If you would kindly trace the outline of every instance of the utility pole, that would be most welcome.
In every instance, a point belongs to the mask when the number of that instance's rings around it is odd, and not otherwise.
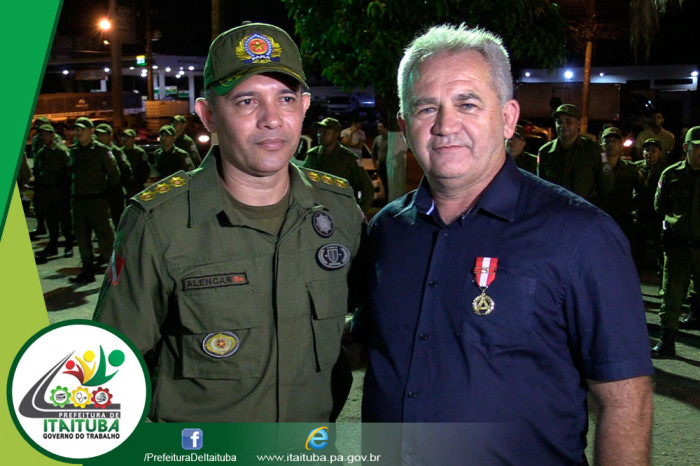
[[[110,41],[111,47],[111,86],[113,114],[113,126],[115,130],[123,128],[124,124],[123,90],[122,67],[122,58],[121,39],[117,21],[116,0],[109,0],[109,17],[112,24]]]
[[[146,57],[147,79],[147,100],[151,101],[154,100],[154,90],[152,70],[153,63],[152,48],[152,34],[150,20],[150,1],[146,0]]]

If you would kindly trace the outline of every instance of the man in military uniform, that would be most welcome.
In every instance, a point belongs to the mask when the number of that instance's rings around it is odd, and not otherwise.
[[[637,213],[635,225],[635,244],[633,250],[636,264],[642,265],[646,251],[646,242],[650,241],[654,250],[656,258],[656,270],[660,275],[663,265],[663,251],[661,245],[661,231],[663,216],[658,214],[654,209],[654,198],[659,180],[664,169],[668,166],[667,159],[663,154],[663,146],[660,140],[653,138],[647,138],[642,145],[643,160],[635,162],[642,175],[643,181],[642,186],[637,195]]]
[[[132,183],[132,168],[126,155],[119,147],[114,144],[113,137],[113,130],[111,126],[105,123],[98,125],[95,129],[98,141],[110,149],[117,162],[118,167],[121,174],[119,184],[109,189],[108,196],[111,217],[115,230],[118,224],[125,207],[125,202],[126,186]]]
[[[369,176],[363,167],[361,159],[349,149],[339,142],[341,127],[340,122],[333,118],[327,118],[322,121],[314,123],[314,127],[318,129],[318,139],[319,145],[308,151],[303,167],[324,172],[346,179],[357,195],[358,202],[364,213],[368,213],[374,200],[374,187]]]
[[[611,190],[599,198],[599,207],[611,216],[618,223],[631,245],[634,240],[634,220],[633,213],[636,208],[635,201],[635,194],[641,190],[643,181],[641,173],[633,163],[623,159],[622,133],[620,129],[615,127],[607,127],[602,134],[602,146],[604,150],[609,164],[612,169],[613,185]]]
[[[200,165],[202,160],[195,142],[190,136],[185,133],[187,126],[187,120],[185,116],[181,115],[176,115],[171,118],[171,124],[175,129],[176,132],[174,144],[181,149],[188,153],[195,169]]]
[[[665,258],[662,284],[663,296],[659,314],[661,330],[661,339],[652,351],[652,357],[662,358],[675,356],[675,336],[678,329],[682,304],[687,294],[691,276],[700,277],[700,126],[695,126],[687,132],[683,149],[686,154],[686,159],[669,166],[661,175],[655,199],[655,211],[664,216],[663,233],[662,232]],[[693,299],[698,300],[700,295],[696,292]],[[700,304],[696,301],[695,308]]]
[[[147,358],[156,360],[150,418],[155,421],[190,422],[329,422],[334,402],[330,375],[342,350],[340,344],[347,307],[349,270],[359,246],[363,219],[346,180],[289,164],[299,142],[304,115],[311,102],[297,47],[285,31],[267,24],[248,23],[223,33],[212,43],[205,66],[204,81],[207,99],[197,99],[196,111],[209,131],[218,133],[219,145],[213,146],[200,167],[191,172],[180,171],[142,192],[127,208],[117,233],[114,254],[98,300],[95,319],[121,330]]]
[[[132,129],[125,129],[122,134],[122,139],[123,145],[122,150],[126,156],[132,169],[132,176],[125,186],[128,199],[143,190],[150,175],[151,168],[148,159],[146,151],[141,147],[135,144],[137,132]]]
[[[154,154],[156,170],[158,173],[159,178],[165,178],[181,170],[186,171],[192,170],[195,168],[188,153],[178,147],[174,143],[176,131],[172,125],[165,125],[160,128],[159,134],[161,147],[156,150]]]
[[[40,126],[39,132],[44,144],[36,154],[34,167],[35,189],[41,193],[44,199],[42,205],[42,215],[46,220],[49,233],[49,244],[37,254],[37,263],[46,262],[46,257],[58,255],[59,224],[65,238],[64,257],[73,257],[73,233],[70,206],[70,177],[69,166],[70,160],[69,151],[64,145],[56,143],[54,127],[50,124],[46,123]]]
[[[537,156],[525,151],[526,141],[524,128],[518,124],[512,137],[506,140],[506,150],[515,161],[518,167],[533,174],[537,174]]]
[[[581,112],[574,104],[561,104],[552,115],[554,119],[557,135],[556,139],[545,144],[539,150],[538,174],[541,178],[559,185],[594,203],[602,196],[606,195],[611,189],[614,181],[610,165],[603,160],[600,146],[593,141],[580,135]]]
[[[110,188],[117,186],[120,180],[120,174],[117,162],[110,149],[95,139],[93,122],[88,117],[79,117],[74,124],[77,142],[71,149],[72,202],[74,227],[82,263],[82,271],[75,277],[68,278],[71,282],[81,284],[94,283],[94,258],[91,234],[94,229],[98,240],[101,261],[106,263],[111,256],[114,239],[114,231],[110,221],[108,194]]]
[[[33,239],[38,236],[46,234],[46,221],[44,215],[46,210],[42,203],[45,199],[40,187],[34,191],[34,196],[33,200],[37,222],[37,226],[34,230],[30,231],[30,237]],[[50,118],[44,116],[38,116],[34,122],[33,126],[35,133],[31,142],[30,157],[34,159],[34,164],[37,165],[37,154],[44,145],[44,140],[41,134],[40,127],[45,124],[51,124]],[[54,141],[58,144],[62,144],[61,137],[54,133]]]

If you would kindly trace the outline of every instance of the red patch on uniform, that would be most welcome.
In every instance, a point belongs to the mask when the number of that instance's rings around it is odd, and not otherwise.
[[[125,264],[125,260],[114,251],[110,261],[107,273],[108,277],[113,285],[115,286],[117,285],[121,275],[121,273]]]

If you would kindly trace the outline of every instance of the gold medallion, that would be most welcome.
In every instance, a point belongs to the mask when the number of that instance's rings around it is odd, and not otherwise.
[[[495,306],[493,299],[486,294],[484,289],[482,289],[482,293],[474,299],[472,304],[473,310],[476,314],[480,316],[484,316],[490,314],[494,310]]]

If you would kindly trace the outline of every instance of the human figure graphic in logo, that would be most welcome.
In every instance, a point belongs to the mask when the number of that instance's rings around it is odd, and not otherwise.
[[[40,451],[72,460],[95,457],[111,451],[127,439],[145,416],[148,388],[145,364],[136,350],[114,333],[101,325],[86,321],[69,321],[52,325],[41,331],[20,350],[10,373],[10,411],[16,426],[28,442]]]

